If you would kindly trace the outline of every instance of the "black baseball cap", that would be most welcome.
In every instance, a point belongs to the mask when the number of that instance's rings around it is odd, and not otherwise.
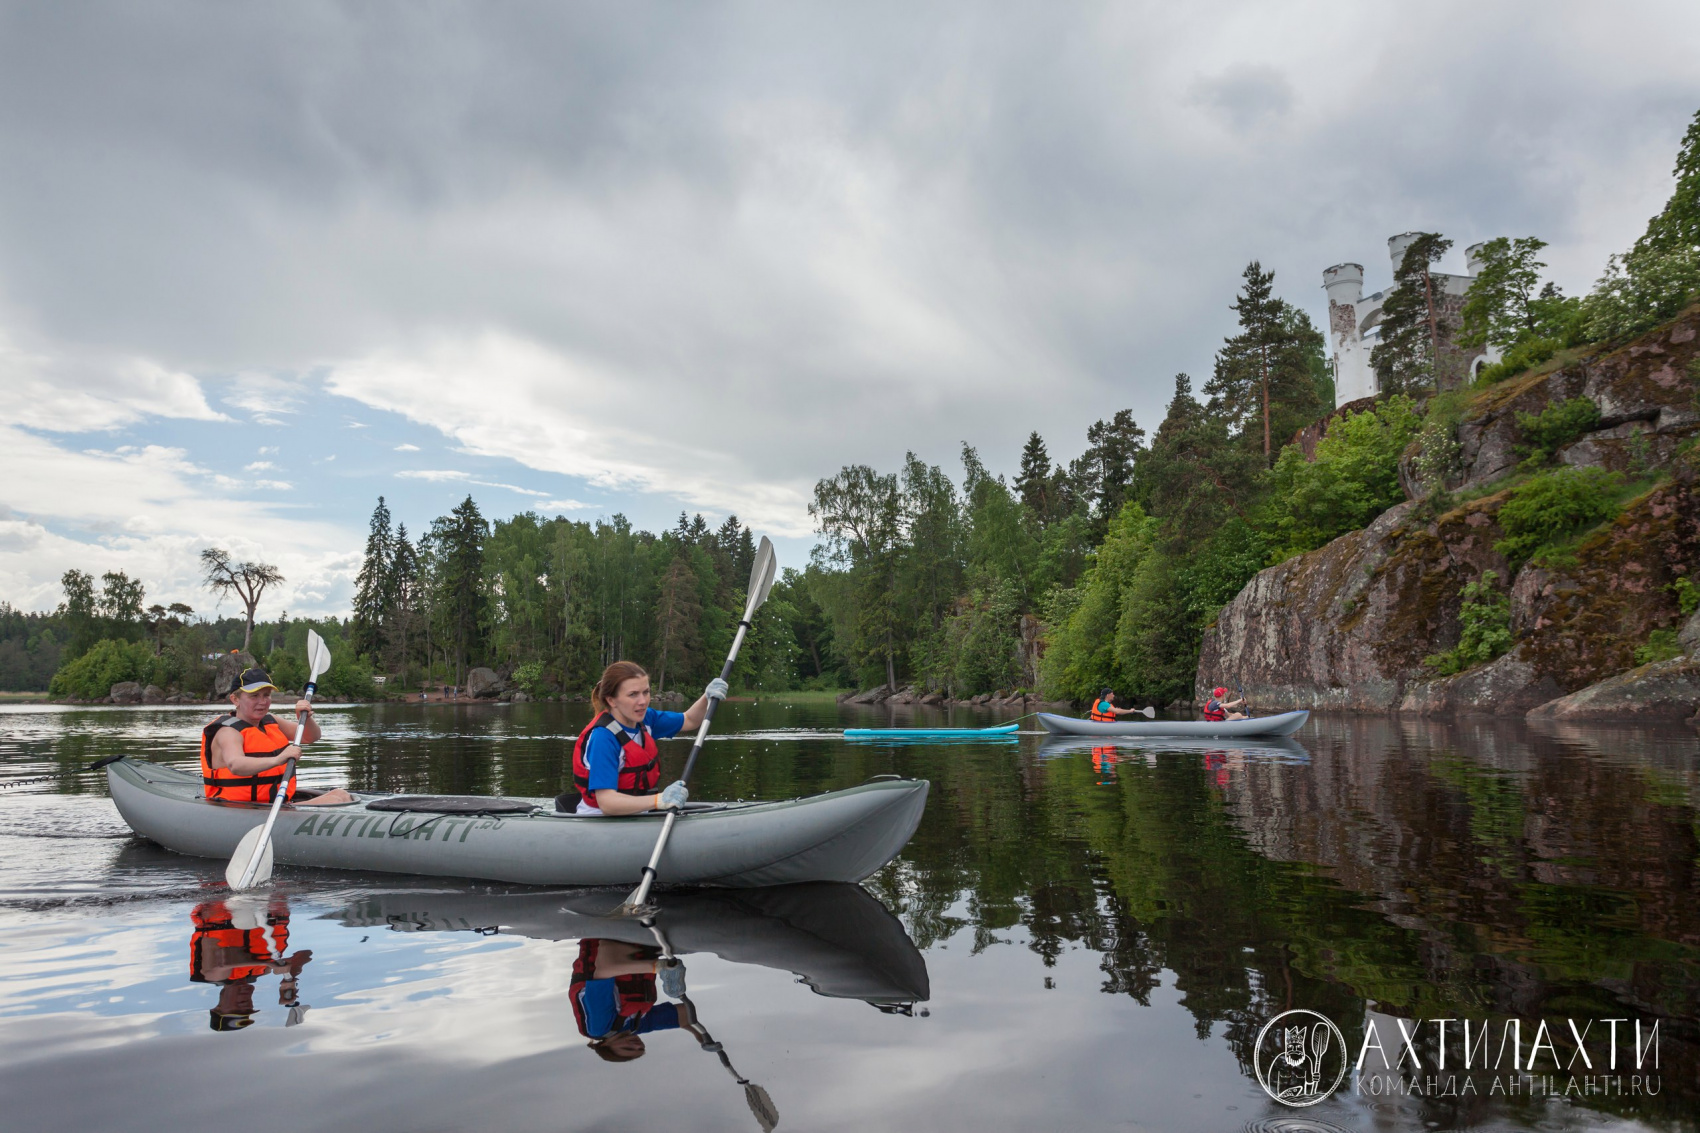
[[[234,693],[239,691],[244,692],[256,692],[266,688],[276,690],[277,686],[272,682],[264,670],[256,666],[244,669],[236,679],[230,691]]]

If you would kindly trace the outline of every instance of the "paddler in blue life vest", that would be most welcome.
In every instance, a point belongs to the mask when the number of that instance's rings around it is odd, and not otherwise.
[[[254,915],[235,916],[225,899],[211,900],[196,906],[191,913],[190,982],[215,984],[220,988],[218,1001],[210,1011],[210,1028],[219,1032],[237,1031],[252,1024],[257,1011],[252,1000],[257,980],[268,973],[280,973],[279,1004],[285,1007],[297,1007],[297,978],[312,956],[311,950],[300,950],[287,956],[289,937],[289,909],[282,895],[272,895],[262,919]],[[238,919],[247,923],[239,928]]]
[[[1123,709],[1115,707],[1113,689],[1105,687],[1090,705],[1088,719],[1095,722],[1112,722],[1120,716],[1138,713],[1141,709],[1129,708]]]
[[[641,1057],[646,1049],[642,1034],[681,1028],[695,1032],[695,1020],[689,1001],[684,998],[684,967],[677,959],[662,959],[658,948],[609,939],[584,939],[573,967],[569,995],[577,1026],[598,1056],[609,1062],[625,1062]],[[663,993],[681,1002],[661,1002],[657,993],[658,975]]]
[[[1228,689],[1219,686],[1213,689],[1211,695],[1205,702],[1202,713],[1204,720],[1212,722],[1247,719],[1246,713],[1234,710],[1244,705],[1244,698],[1231,701],[1225,699],[1228,695]]]
[[[205,797],[227,801],[270,804],[283,777],[286,763],[302,754],[296,739],[311,743],[322,735],[308,699],[296,701],[295,715],[306,714],[302,737],[297,737],[296,716],[279,720],[271,714],[271,694],[277,688],[261,668],[251,667],[241,671],[229,693],[233,711],[214,720],[203,729],[200,750]],[[341,787],[296,798],[296,779],[292,774],[286,786],[286,801],[298,805],[334,805],[352,802],[354,797]]]
[[[657,741],[700,727],[710,699],[725,699],[729,686],[717,677],[709,683],[703,695],[682,714],[650,708],[651,689],[648,672],[633,662],[621,661],[609,665],[592,691],[593,718],[580,732],[572,754],[572,787],[556,798],[556,810],[584,815],[629,815],[651,810],[683,807],[689,797],[685,784],[678,780],[659,792],[660,767]]]

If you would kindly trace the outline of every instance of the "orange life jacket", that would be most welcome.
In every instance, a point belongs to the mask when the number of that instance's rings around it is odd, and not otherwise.
[[[629,732],[608,712],[603,712],[582,730],[575,744],[572,761],[573,785],[580,797],[593,807],[597,804],[589,785],[589,772],[586,754],[589,738],[600,728],[607,728],[621,745],[623,759],[616,788],[620,793],[639,796],[654,793],[658,786],[660,775],[658,745],[646,725],[639,725],[637,741],[632,739]]]
[[[1099,722],[1113,722],[1118,718],[1112,710],[1113,704],[1111,698],[1105,697],[1094,701],[1089,712],[1089,720]]]
[[[210,761],[212,743],[220,728],[232,728],[240,734],[244,754],[262,757],[276,755],[290,743],[273,716],[268,712],[257,725],[246,723],[234,715],[225,715],[214,720],[203,729],[200,754],[205,797],[230,801],[268,803],[272,801],[278,783],[282,781],[286,765],[281,764],[250,776],[241,775],[226,767],[214,767]],[[297,779],[292,774],[288,782],[286,798],[293,799]]]
[[[222,899],[203,903],[191,911],[191,918],[195,927],[191,937],[190,980],[194,982],[209,982],[202,961],[202,941],[210,937],[221,949],[243,949],[255,960],[255,964],[235,966],[225,982],[263,975],[270,971],[273,956],[282,957],[288,952],[288,911],[271,910],[268,914],[266,927],[243,930],[234,926],[232,916]]]
[[[1204,705],[1202,714],[1206,721],[1217,722],[1226,721],[1227,713],[1221,702],[1215,698],[1210,698]]]

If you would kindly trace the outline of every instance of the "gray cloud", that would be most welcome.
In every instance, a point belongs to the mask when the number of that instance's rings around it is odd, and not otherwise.
[[[21,3],[0,16],[0,320],[66,350],[147,358],[168,373],[281,375],[277,388],[319,375],[379,409],[392,397],[379,372],[474,388],[490,417],[461,429],[460,442],[546,468],[579,469],[574,457],[502,441],[503,406],[523,407],[535,435],[559,446],[609,425],[666,438],[625,481],[711,506],[797,515],[810,482],[853,460],[892,466],[907,447],[946,463],[965,438],[1006,469],[1030,427],[1063,456],[1079,450],[1087,424],[1126,405],[1154,425],[1177,369],[1205,374],[1243,264],[1254,257],[1277,270],[1280,291],[1319,312],[1321,267],[1354,258],[1380,273],[1387,234],[1432,226],[1467,242],[1501,233],[1542,235],[1564,284],[1583,288],[1664,199],[1675,141],[1700,99],[1700,77],[1685,51],[1700,23],[1692,6],[1431,6],[1386,12],[1321,5],[656,5],[301,3],[278,7],[161,2],[103,7]],[[463,369],[492,340],[555,359],[537,379]],[[455,436],[457,424],[423,406],[413,418]]]

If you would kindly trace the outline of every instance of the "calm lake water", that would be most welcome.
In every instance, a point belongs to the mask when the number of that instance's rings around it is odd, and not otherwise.
[[[266,900],[223,911],[301,969],[291,988],[278,971],[222,986],[195,934],[220,913],[223,863],[179,857],[132,838],[86,762],[120,752],[192,767],[205,708],[140,710],[0,706],[0,774],[59,774],[54,782],[0,790],[0,1126],[9,1129],[488,1130],[761,1129],[741,1077],[764,1090],[784,1130],[1694,1129],[1700,1111],[1700,747],[1693,733],[1321,717],[1288,743],[1057,744],[1027,733],[1010,742],[862,743],[833,734],[886,716],[780,700],[725,705],[692,791],[696,798],[793,797],[896,772],[933,781],[926,817],[904,855],[863,887],[663,895],[661,925],[684,964],[684,993],[726,1061],[654,1010],[637,1059],[605,1061],[580,1033],[618,1008],[614,992],[575,1011],[574,969],[590,954],[644,971],[655,950],[572,911],[578,894],[282,867]],[[331,707],[305,783],[370,790],[543,796],[559,791],[585,705]],[[631,1012],[678,999],[639,975],[619,985]],[[1273,1102],[1258,1077],[1307,1098],[1338,1089],[1307,1109]],[[252,1025],[214,1032],[212,1009]],[[673,772],[689,745],[662,745]]]

